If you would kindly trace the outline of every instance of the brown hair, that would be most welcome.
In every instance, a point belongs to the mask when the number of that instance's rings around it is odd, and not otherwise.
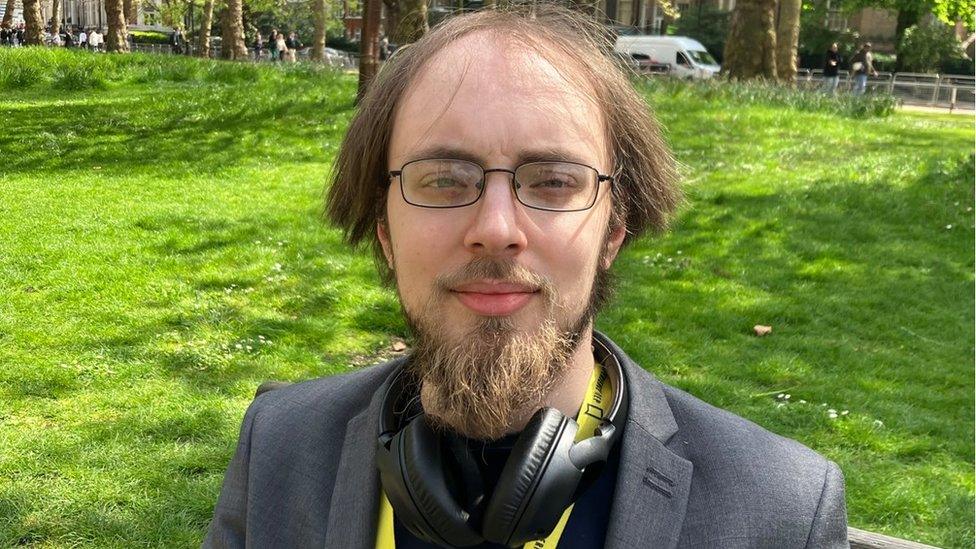
[[[351,123],[333,166],[332,179],[326,202],[326,215],[337,226],[343,229],[348,242],[355,245],[368,237],[384,280],[389,282],[391,277],[376,232],[376,223],[385,220],[386,194],[390,181],[387,164],[389,144],[398,104],[413,81],[435,54],[458,39],[477,32],[487,32],[507,37],[534,49],[558,67],[569,61],[570,69],[588,81],[603,114],[611,164],[614,168],[611,227],[626,226],[626,243],[650,229],[663,230],[680,199],[674,161],[646,104],[633,88],[625,73],[610,55],[611,48],[601,26],[594,21],[568,9],[541,3],[537,6],[483,11],[449,18],[415,43],[397,52],[386,64],[369,87]]]

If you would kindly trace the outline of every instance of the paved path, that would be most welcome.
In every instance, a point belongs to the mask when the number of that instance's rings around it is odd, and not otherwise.
[[[936,107],[913,105],[902,105],[900,108],[905,111],[920,112],[939,114],[946,114],[963,115],[976,116],[976,111],[965,109],[955,109],[950,113],[950,109],[943,107]]]

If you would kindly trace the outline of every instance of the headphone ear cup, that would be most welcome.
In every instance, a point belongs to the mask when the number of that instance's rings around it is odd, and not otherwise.
[[[395,512],[414,534],[431,542],[461,547],[479,544],[485,540],[469,525],[470,514],[460,506],[450,490],[446,472],[447,468],[443,458],[441,437],[428,426],[422,415],[410,422],[394,439],[392,450],[398,462],[404,490],[403,510],[394,504]]]
[[[569,460],[569,452],[578,428],[576,423],[554,408],[544,408],[535,413],[518,439],[507,461],[486,509],[482,530],[487,540],[509,546],[518,546],[551,533],[565,509],[552,503],[570,501],[582,474]]]

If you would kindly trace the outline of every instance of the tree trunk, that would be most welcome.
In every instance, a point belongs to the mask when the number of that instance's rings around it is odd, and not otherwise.
[[[105,0],[104,5],[106,12],[108,27],[106,35],[106,50],[110,52],[125,53],[129,51],[127,40],[127,27],[124,13],[123,0]]]
[[[776,75],[776,64],[775,53],[776,37],[774,21],[775,17],[775,0],[738,0],[735,5],[730,29],[724,52],[723,70],[730,78],[737,79],[762,78],[774,79]]]
[[[0,22],[0,26],[11,28],[12,24],[13,13],[15,6],[15,0],[6,0],[6,7],[2,21]]]
[[[214,0],[206,0],[204,4],[198,40],[198,56],[205,58],[210,58],[210,41],[214,3]]]
[[[50,22],[51,31],[52,35],[59,35],[61,26],[61,9],[63,0],[53,0],[52,7],[52,14]]]
[[[326,35],[326,28],[328,20],[328,5],[326,0],[312,0],[314,30],[313,41],[310,56],[312,60],[319,61],[325,59]]]
[[[137,10],[136,0],[124,0],[123,4],[125,17],[127,25],[132,25],[137,23],[137,19],[138,15]]]
[[[400,11],[398,24],[396,26],[391,41],[399,45],[407,44],[415,41],[422,37],[429,29],[427,17],[427,4],[426,0],[400,0]]]
[[[375,76],[378,68],[378,42],[379,26],[382,10],[381,0],[363,0],[362,12],[363,16],[363,24],[360,45],[359,78],[358,82],[357,101],[363,98],[372,80]]]
[[[800,17],[802,0],[779,0],[778,16],[776,38],[776,62],[777,76],[780,81],[792,84],[795,80],[797,72],[796,60],[800,27]]]
[[[223,58],[233,60],[244,60],[248,59],[248,54],[244,38],[243,15],[243,9],[242,0],[228,0],[226,8],[223,13],[224,17],[222,28],[221,54]]]
[[[396,43],[396,30],[399,24],[400,16],[400,5],[398,0],[383,0],[383,7],[385,7],[385,17],[383,20],[384,27],[383,32],[385,36],[389,38],[391,42]]]
[[[43,24],[39,0],[23,0],[23,16],[25,20],[25,36],[24,40],[26,45],[43,45]]]

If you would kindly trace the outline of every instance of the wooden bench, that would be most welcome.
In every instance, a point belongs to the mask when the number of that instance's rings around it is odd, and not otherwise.
[[[852,528],[848,528],[848,533],[851,549],[938,549],[932,546]],[[287,382],[273,381],[266,381],[261,384],[256,391],[255,397],[266,392],[290,385],[291,383]]]

